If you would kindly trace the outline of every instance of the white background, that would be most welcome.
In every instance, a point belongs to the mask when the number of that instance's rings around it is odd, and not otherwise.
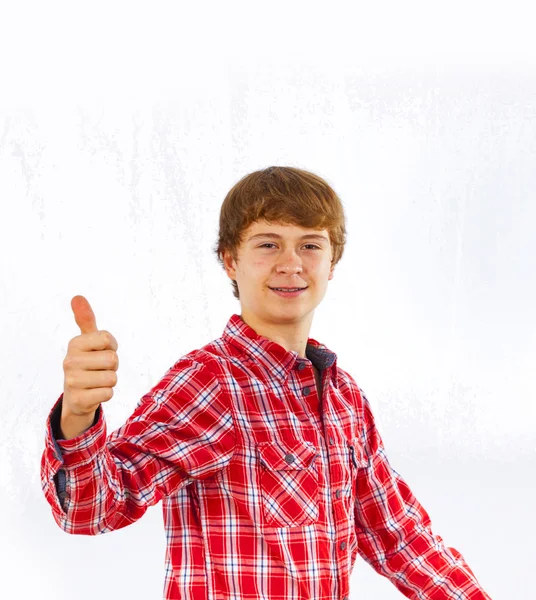
[[[120,367],[113,400],[104,406],[109,432],[122,425],[140,399],[181,356],[221,335],[228,318],[241,310],[213,253],[221,204],[229,188],[248,172],[273,165],[298,166],[324,177],[341,197],[347,216],[348,243],[309,334],[336,352],[341,367],[351,373],[371,401],[392,467],[402,474],[432,518],[433,529],[461,553],[493,599],[534,599],[536,430],[535,392],[536,54],[530,4],[498,2],[389,3],[323,2],[26,3],[0,2],[0,380],[3,392],[0,425],[0,596],[21,599],[161,598],[165,542],[160,504],[129,528],[97,537],[69,536],[57,527],[40,487],[39,470],[47,415],[64,388],[62,364],[69,340],[79,333],[69,303],[74,295],[83,294],[94,308],[99,329],[108,329],[119,341]],[[393,600],[402,594],[358,557],[351,580],[352,600]]]

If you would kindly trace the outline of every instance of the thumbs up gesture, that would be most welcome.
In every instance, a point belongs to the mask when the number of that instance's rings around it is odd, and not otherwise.
[[[82,418],[89,426],[93,421],[94,415],[100,403],[110,400],[113,395],[113,388],[117,383],[117,373],[119,362],[117,354],[118,344],[115,338],[107,331],[97,329],[94,312],[85,297],[79,295],[72,298],[71,305],[75,320],[81,331],[80,335],[74,337],[69,341],[67,354],[63,362],[64,378],[64,391],[62,407],[62,431],[68,419]]]

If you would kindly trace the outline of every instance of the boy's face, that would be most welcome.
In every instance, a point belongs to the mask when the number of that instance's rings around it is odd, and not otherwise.
[[[270,224],[265,221],[258,221],[253,223],[243,232],[241,245],[238,250],[238,260],[234,261],[228,252],[224,252],[224,264],[228,276],[236,281],[240,292],[240,300],[243,314],[254,315],[257,319],[273,323],[295,323],[308,317],[312,320],[312,312],[324,297],[328,282],[333,278],[332,249],[327,230],[316,230],[288,224]],[[283,297],[271,289],[275,287],[307,288],[294,297]],[[307,238],[306,235],[322,236],[318,238]],[[266,234],[278,235],[277,238]]]

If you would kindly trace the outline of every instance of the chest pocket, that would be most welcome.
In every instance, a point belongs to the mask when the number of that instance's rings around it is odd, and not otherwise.
[[[264,524],[268,526],[279,527],[288,527],[308,525],[317,522],[319,514],[319,480],[318,467],[315,463],[318,455],[317,449],[313,444],[300,440],[273,440],[271,441],[258,443],[256,448],[260,471],[259,476]]]
[[[350,470],[352,479],[351,481],[352,493],[355,498],[357,489],[356,488],[357,484],[358,470],[368,466],[368,461],[360,441],[357,437],[346,441],[348,461],[350,465]]]

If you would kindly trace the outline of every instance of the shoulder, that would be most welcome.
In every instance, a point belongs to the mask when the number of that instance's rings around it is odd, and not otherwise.
[[[337,379],[339,390],[341,393],[350,398],[353,403],[358,414],[363,415],[365,410],[370,408],[369,402],[363,390],[351,374],[338,366],[337,367]]]
[[[180,397],[185,399],[190,398],[203,394],[214,395],[220,391],[220,377],[218,377],[217,361],[208,354],[198,350],[194,350],[175,361],[163,374],[160,378],[142,398],[140,403],[154,403],[159,404],[164,401],[168,401],[174,398]]]
[[[341,392],[348,393],[361,397],[363,393],[362,390],[352,375],[348,372],[338,366],[337,367],[337,378],[338,386]]]

